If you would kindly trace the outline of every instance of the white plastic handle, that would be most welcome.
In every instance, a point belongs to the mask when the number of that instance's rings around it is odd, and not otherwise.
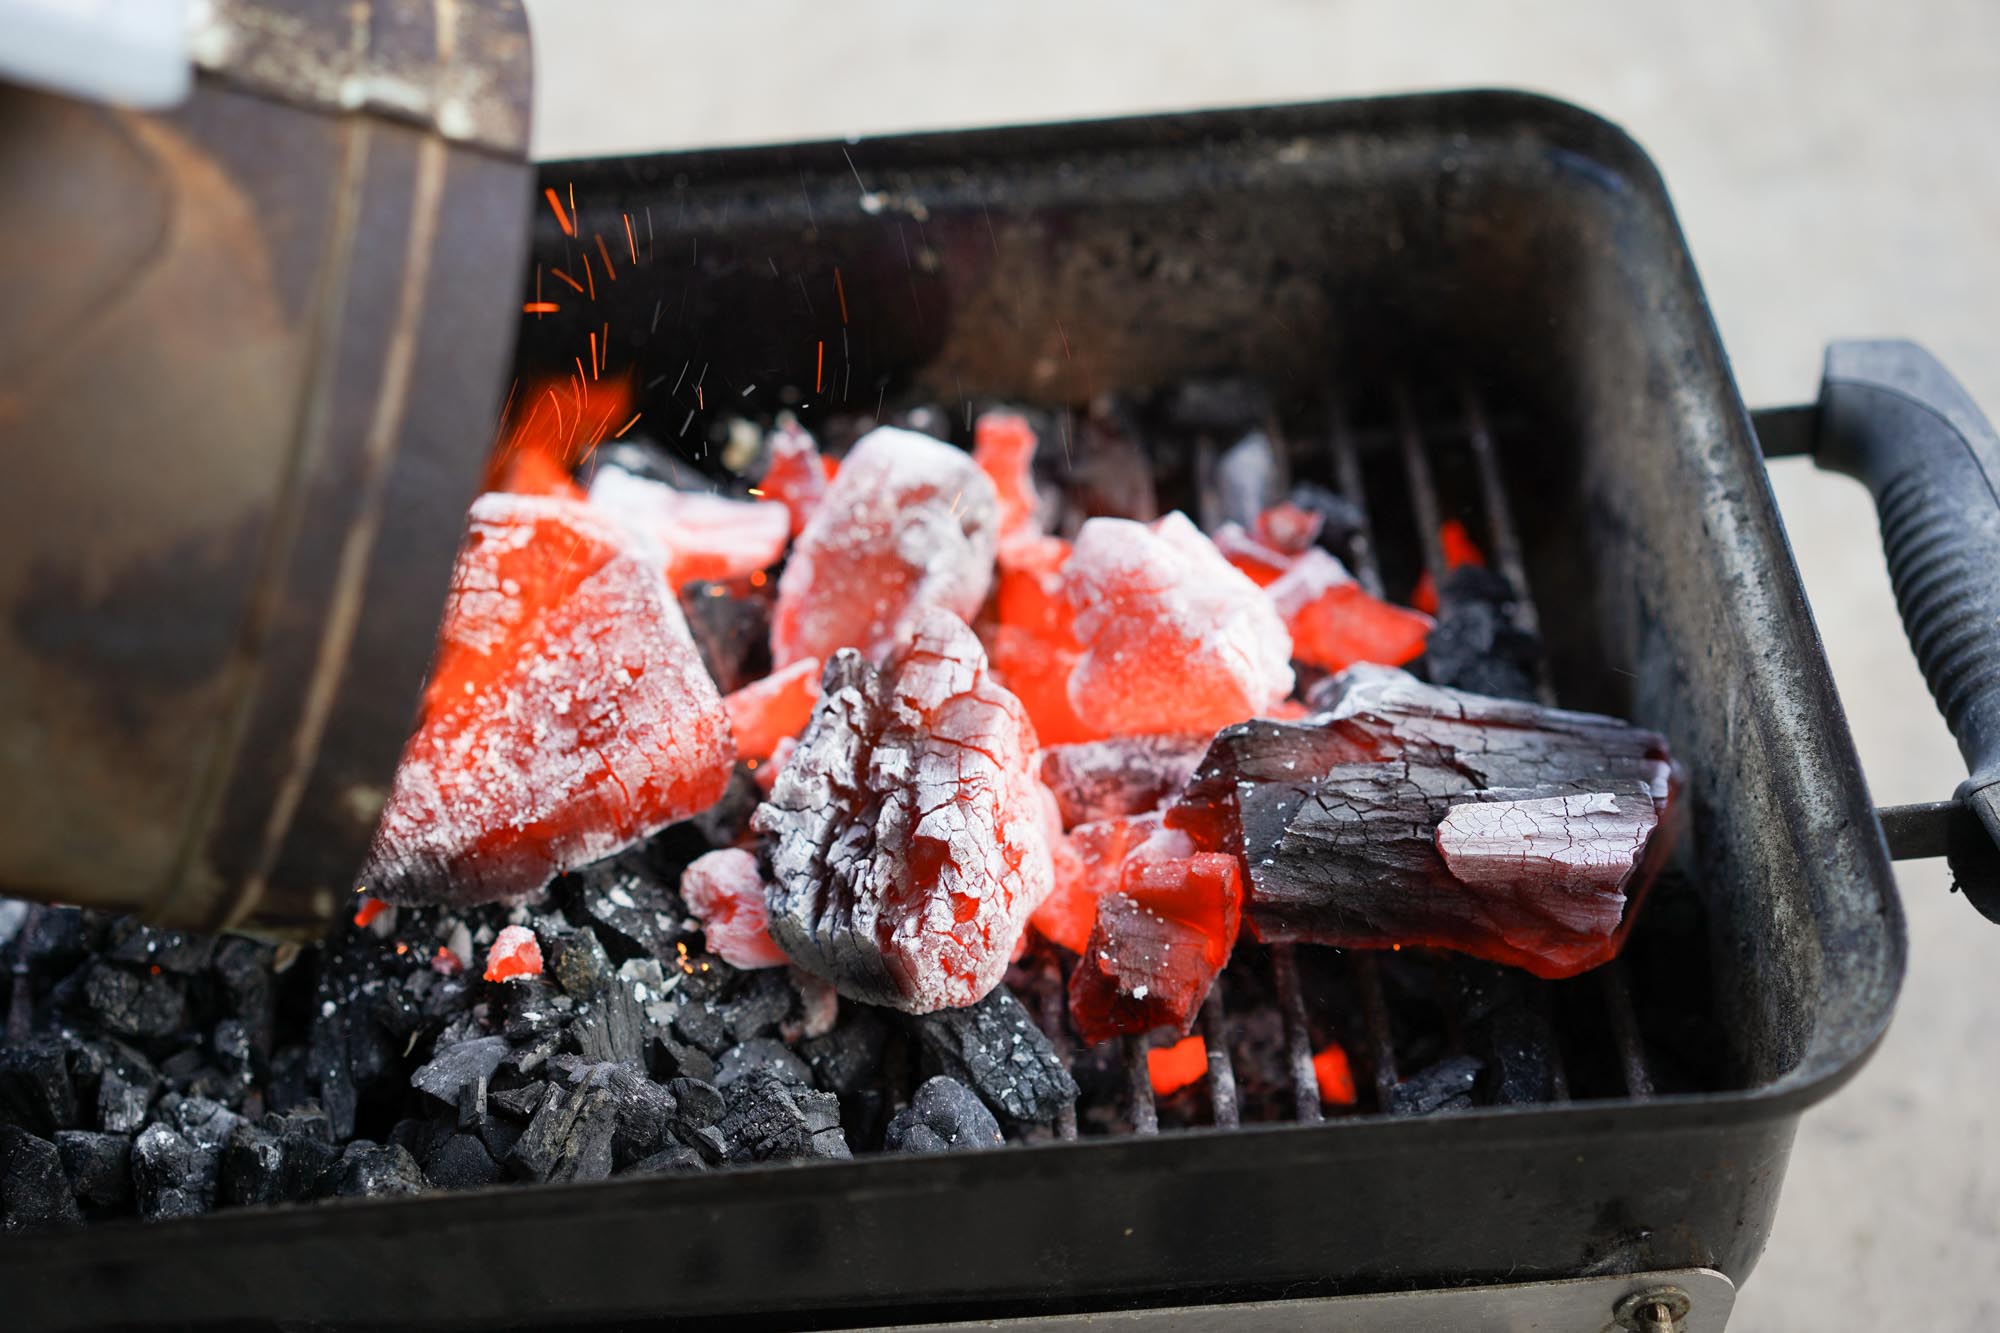
[[[0,79],[36,85],[78,97],[147,109],[169,108],[186,98],[191,85],[190,37],[192,0],[0,0]]]

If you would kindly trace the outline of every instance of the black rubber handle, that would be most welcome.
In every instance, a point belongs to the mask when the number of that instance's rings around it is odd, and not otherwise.
[[[1956,792],[2000,845],[2000,438],[1966,392],[1930,353],[1908,341],[1851,341],[1828,346],[1818,405],[1814,457],[1820,466],[1854,476],[1868,486],[1875,499],[1889,571],[1906,633],[1939,707],[1965,758],[1971,774]]]

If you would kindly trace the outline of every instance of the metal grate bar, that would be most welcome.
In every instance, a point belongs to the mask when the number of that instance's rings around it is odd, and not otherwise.
[[[1145,1135],[1157,1134],[1159,1129],[1158,1113],[1152,1088],[1146,1055],[1150,1042],[1146,1035],[1127,1035],[1121,1038],[1123,1058],[1127,1076],[1130,1119],[1135,1133]]]
[[[1389,1021],[1386,1000],[1382,987],[1377,958],[1367,950],[1351,953],[1352,968],[1361,1001],[1364,1025],[1370,1048],[1373,1080],[1378,1109],[1386,1112],[1391,1104],[1393,1090],[1400,1080]]]
[[[1287,1061],[1293,1081],[1297,1119],[1302,1122],[1317,1122],[1323,1118],[1303,997],[1300,987],[1296,954],[1292,944],[1276,944],[1270,951],[1286,1042]]]
[[[1236,1128],[1240,1124],[1237,1083],[1231,1061],[1228,1032],[1222,997],[1223,977],[1218,975],[1202,1007],[1200,1021],[1207,1061],[1207,1079],[1211,1101],[1213,1122],[1217,1128]]]
[[[1358,447],[1337,401],[1332,408],[1330,439],[1337,489],[1350,502],[1356,506],[1361,516],[1361,527],[1353,543],[1354,573],[1357,579],[1372,596],[1381,597],[1383,592],[1372,523],[1369,513]]]
[[[1393,393],[1398,440],[1408,480],[1425,565],[1435,586],[1441,586],[1446,570],[1440,534],[1442,514],[1429,457],[1407,387],[1399,384]]]
[[[1643,1051],[1643,1044],[1630,994],[1627,976],[1622,960],[1615,958],[1598,970],[1606,1002],[1607,1016],[1619,1054],[1622,1072],[1628,1093],[1635,1099],[1652,1096],[1653,1084]]]

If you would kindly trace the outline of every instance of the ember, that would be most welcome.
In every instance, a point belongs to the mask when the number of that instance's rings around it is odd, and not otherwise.
[[[732,848],[709,852],[689,865],[681,880],[681,892],[691,912],[701,920],[708,947],[735,967],[751,969],[785,965],[787,958],[771,939],[765,905],[767,888],[751,853]]]
[[[490,982],[503,982],[519,978],[540,976],[543,968],[542,953],[533,932],[522,926],[510,925],[499,932],[488,953],[483,979]]]
[[[1198,1034],[1184,1038],[1169,1046],[1151,1048],[1146,1053],[1149,1081],[1156,1095],[1168,1096],[1199,1081],[1207,1071],[1207,1050],[1205,1040]]]
[[[754,760],[768,759],[781,741],[796,738],[809,720],[820,689],[821,664],[817,658],[804,658],[724,697],[739,758]]]
[[[628,552],[616,530],[578,504],[559,500],[490,495],[475,503],[418,729],[409,743],[362,878],[377,896],[393,902],[517,898],[540,888],[553,873],[589,863],[711,803],[726,785],[734,753],[720,699],[659,571]]]
[[[934,607],[922,612],[908,641],[878,670],[849,648],[829,660],[813,718],[752,824],[771,844],[771,934],[795,962],[854,998],[919,1013],[975,1003],[996,984],[1031,912],[1049,892],[1052,876],[1030,763],[1035,734],[1017,700],[989,678],[977,637],[950,612]]]

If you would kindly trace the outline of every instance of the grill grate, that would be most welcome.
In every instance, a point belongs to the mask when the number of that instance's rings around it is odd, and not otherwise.
[[[1371,595],[1385,596],[1379,532],[1415,529],[1423,566],[1437,582],[1445,573],[1437,466],[1445,450],[1456,450],[1469,463],[1492,567],[1517,593],[1522,627],[1539,635],[1540,619],[1531,597],[1517,528],[1505,496],[1498,453],[1485,407],[1469,388],[1457,398],[1457,421],[1446,427],[1426,426],[1405,384],[1389,393],[1390,438],[1398,455],[1410,513],[1400,524],[1371,505],[1360,443],[1341,403],[1334,404],[1326,444],[1336,489],[1364,514],[1353,573]],[[1306,959],[1344,980],[1358,1019],[1362,1109],[1390,1113],[1400,1076],[1395,1025],[1378,954],[1278,944],[1264,950],[1280,1019],[1293,1119],[1309,1123],[1324,1119],[1314,1068],[1312,1033],[1301,972]],[[1563,1056],[1558,984],[1596,986],[1625,1093],[1632,1098],[1651,1097],[1654,1087],[1625,962],[1620,958],[1575,982],[1555,983],[1526,977],[1530,1006],[1556,1036],[1549,1044],[1548,1101],[1569,1101],[1572,1083]],[[1240,958],[1218,978],[1196,1024],[1207,1045],[1206,1087],[1212,1128],[1237,1128],[1243,1115],[1226,1006],[1232,990],[1246,987]],[[1123,1038],[1124,1127],[1137,1134],[1158,1134],[1161,1114],[1148,1073],[1149,1037]],[[1443,1022],[1447,1055],[1466,1052],[1457,980],[1464,964],[1449,955],[1434,958],[1434,987]],[[1075,1043],[1065,1004],[1069,967],[1064,965],[1062,990],[1043,994],[1043,1019],[1066,1060],[1073,1058]],[[1546,658],[1537,662],[1537,693],[1542,703],[1556,703]],[[1056,1127],[1061,1138],[1077,1137],[1073,1111]]]

